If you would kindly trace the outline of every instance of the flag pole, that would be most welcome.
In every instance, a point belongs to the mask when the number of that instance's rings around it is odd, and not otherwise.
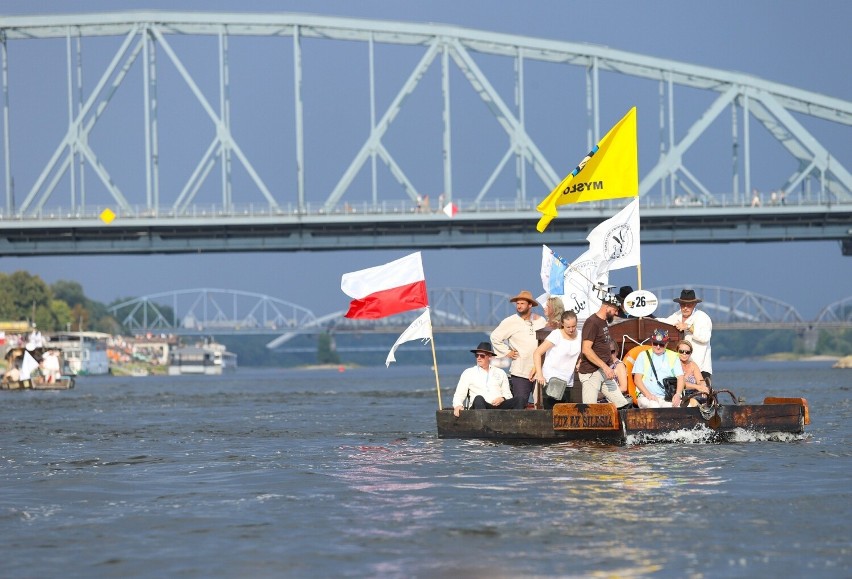
[[[642,288],[642,281],[641,266],[641,262],[637,264],[637,287],[640,291]],[[637,213],[639,213],[640,208],[637,204]]]
[[[441,395],[437,365],[436,356],[436,352],[434,344],[434,335],[432,331],[431,345],[433,360],[433,366],[435,374],[437,395],[438,398],[439,410],[443,410],[442,405]]]

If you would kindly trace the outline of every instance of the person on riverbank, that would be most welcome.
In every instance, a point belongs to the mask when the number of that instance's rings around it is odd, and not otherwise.
[[[491,359],[495,355],[489,342],[481,342],[477,348],[470,351],[475,355],[476,364],[462,372],[453,397],[453,410],[456,417],[460,415],[461,410],[466,409],[465,400],[469,399],[471,409],[512,409],[516,407],[516,402],[512,395],[506,374],[502,369],[490,366]]]
[[[577,330],[578,321],[576,313],[572,310],[563,312],[561,319],[561,328],[552,331],[538,347],[534,353],[534,360],[535,368],[534,381],[545,386],[553,379],[564,381],[566,388],[561,397],[557,399],[547,395],[546,390],[543,399],[543,407],[547,409],[552,408],[555,403],[563,401],[570,393],[569,388],[573,387],[577,363],[582,347],[580,336]]]
[[[680,305],[679,310],[660,321],[674,326],[685,333],[684,338],[692,344],[692,359],[699,367],[708,387],[711,386],[712,370],[711,347],[710,343],[712,334],[712,321],[708,314],[695,308],[702,300],[696,297],[694,289],[683,289],[679,297],[672,300]]]
[[[532,379],[534,368],[533,355],[538,345],[536,331],[543,328],[546,324],[545,318],[532,312],[532,308],[539,305],[530,292],[525,289],[508,301],[515,303],[516,313],[504,319],[491,334],[490,339],[497,357],[507,357],[512,360],[509,371],[509,380],[511,391],[519,409],[525,409],[534,387]]]
[[[632,405],[624,396],[614,382],[616,374],[609,364],[611,356],[610,346],[612,342],[608,329],[608,325],[618,313],[620,303],[617,297],[611,293],[606,293],[603,299],[599,310],[585,321],[582,330],[582,355],[578,370],[578,376],[582,385],[582,398],[584,404],[597,403],[599,394],[603,393],[607,400],[618,408],[628,407]]]

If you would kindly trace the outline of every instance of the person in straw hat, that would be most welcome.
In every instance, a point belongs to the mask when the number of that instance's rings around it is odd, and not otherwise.
[[[659,320],[674,326],[679,330],[685,332],[684,338],[692,343],[692,360],[695,361],[706,381],[706,385],[710,386],[712,371],[711,348],[710,342],[712,333],[712,321],[708,314],[696,308],[697,304],[702,302],[693,289],[682,289],[680,297],[672,300],[680,305],[679,310],[667,317]]]
[[[502,369],[490,366],[491,359],[495,355],[489,342],[481,342],[478,347],[470,351],[475,355],[476,364],[462,372],[453,397],[453,405],[454,415],[458,417],[462,409],[466,409],[465,400],[470,400],[472,409],[514,409],[517,403],[512,396],[506,374]]]
[[[516,313],[504,319],[489,336],[497,357],[507,357],[512,360],[509,371],[509,380],[512,393],[519,409],[525,409],[534,388],[533,375],[535,370],[533,356],[538,344],[536,332],[547,324],[545,318],[532,312],[533,307],[540,306],[529,291],[524,290],[508,300],[516,306]]]

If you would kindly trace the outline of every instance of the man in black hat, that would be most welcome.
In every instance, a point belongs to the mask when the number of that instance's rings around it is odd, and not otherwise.
[[[617,296],[620,302],[619,311],[616,317],[627,319],[633,317],[628,313],[626,312],[624,304],[625,304],[625,299],[628,295],[634,291],[632,287],[628,285],[629,286],[622,286],[619,290]]]
[[[674,326],[679,330],[685,332],[684,339],[692,343],[692,360],[695,361],[706,381],[706,385],[710,386],[712,371],[711,349],[710,342],[712,331],[712,322],[708,314],[695,308],[702,300],[696,297],[694,289],[683,289],[679,297],[672,300],[680,305],[680,309],[671,315],[660,320]]]
[[[489,342],[481,342],[477,348],[470,351],[475,355],[476,365],[465,370],[461,375],[453,397],[453,405],[454,415],[458,417],[462,409],[465,409],[465,400],[469,397],[472,402],[471,407],[475,409],[511,409],[515,407],[516,400],[512,397],[506,373],[501,368],[491,367],[490,362],[495,355]]]

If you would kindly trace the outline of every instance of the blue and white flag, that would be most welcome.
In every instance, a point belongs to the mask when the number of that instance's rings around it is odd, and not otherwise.
[[[541,278],[543,286],[543,290],[550,295],[564,295],[565,277],[568,266],[567,262],[545,245],[543,245],[541,272]]]

